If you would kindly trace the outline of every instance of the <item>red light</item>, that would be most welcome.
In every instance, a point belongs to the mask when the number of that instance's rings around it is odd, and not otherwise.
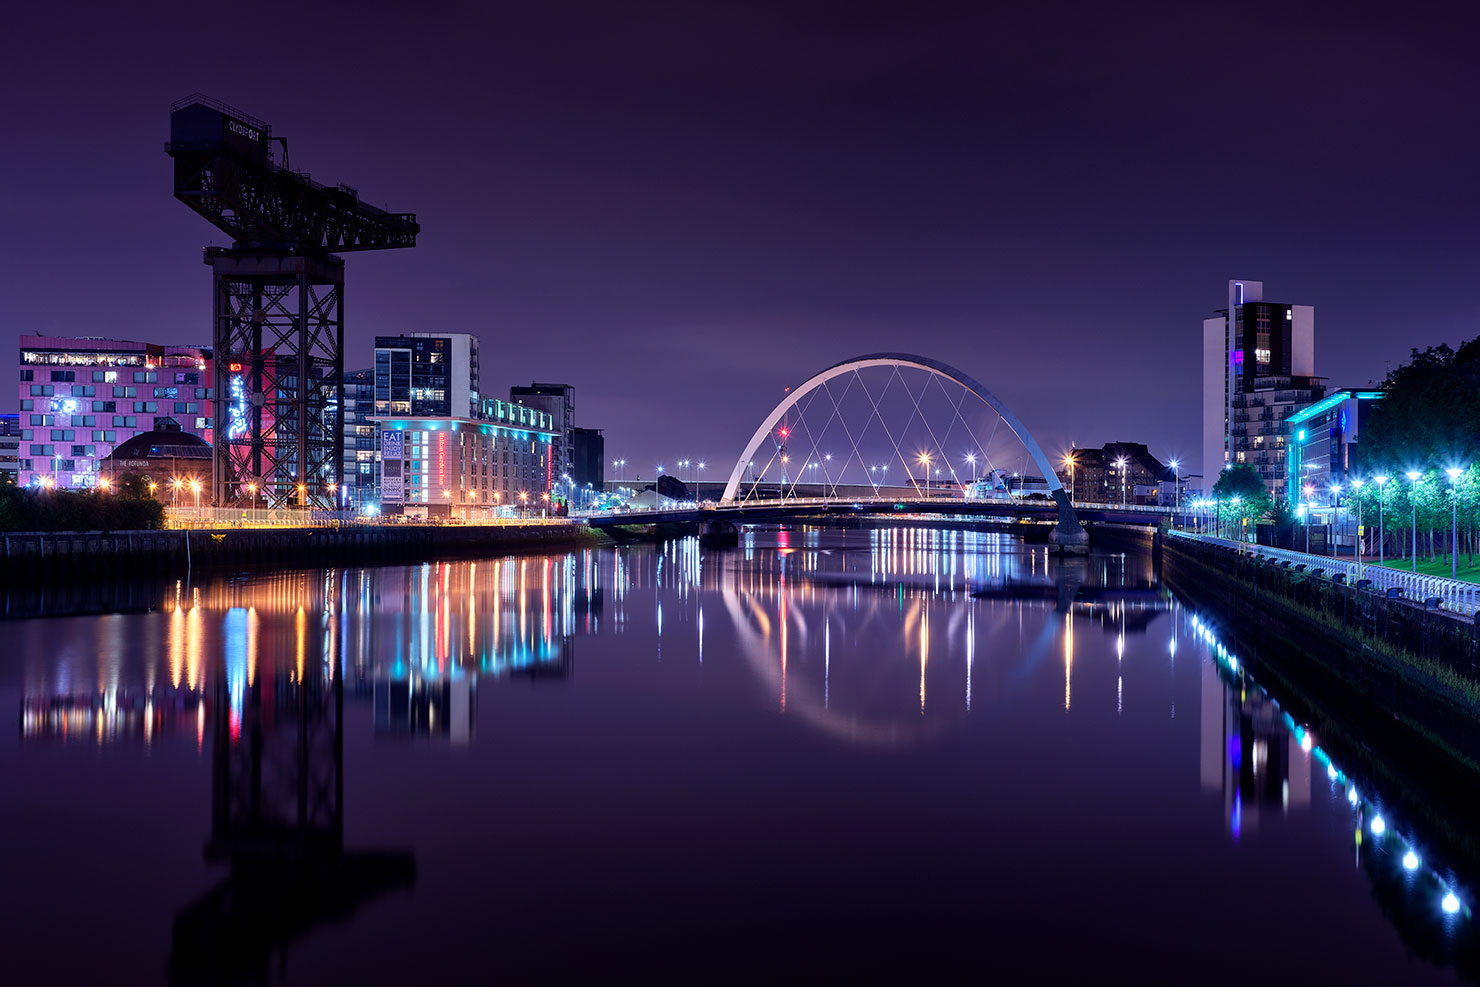
[[[785,438],[790,434],[787,428],[781,428],[778,433],[781,437]]]
[[[242,371],[243,367],[241,363],[234,362],[229,364],[229,372],[238,373]]]

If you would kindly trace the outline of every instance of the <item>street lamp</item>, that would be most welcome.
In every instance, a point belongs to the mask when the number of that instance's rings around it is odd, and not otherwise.
[[[928,491],[930,484],[930,466],[932,461],[929,452],[921,452],[917,457],[917,462],[923,467],[926,486]]]
[[[201,484],[198,478],[192,478],[190,481],[190,486],[195,498],[195,508],[198,514],[200,504],[200,496]]]
[[[1410,498],[1412,509],[1412,560],[1412,572],[1416,574],[1416,566],[1417,552],[1416,548],[1417,540],[1416,513],[1416,484],[1422,474],[1418,471],[1407,471],[1406,475],[1414,488],[1410,492]]]
[[[1179,460],[1174,459],[1169,462],[1174,471],[1174,513],[1180,509],[1180,479],[1179,470],[1180,464]]]
[[[1064,456],[1063,462],[1068,472],[1069,478],[1069,496],[1072,503],[1074,498],[1074,468],[1076,461],[1072,452]]]
[[[1360,578],[1363,549],[1363,535],[1364,527],[1362,523],[1361,498],[1361,489],[1365,482],[1361,479],[1352,479],[1350,484],[1355,492],[1356,499],[1357,531],[1354,552],[1354,560],[1357,566],[1358,577]]]
[[[1332,542],[1331,546],[1333,557],[1339,557],[1339,546],[1336,540],[1339,536],[1340,523],[1339,502],[1339,494],[1341,490],[1341,483],[1330,483],[1329,488],[1331,496],[1332,518]]]
[[[1379,538],[1379,564],[1380,568],[1384,567],[1385,537],[1383,513],[1384,509],[1383,496],[1384,492],[1383,488],[1390,477],[1384,475],[1378,475],[1374,479],[1379,491],[1379,519],[1380,523]]]
[[[1457,579],[1457,501],[1458,497],[1457,482],[1460,475],[1464,472],[1462,468],[1452,467],[1445,470],[1451,480],[1452,504],[1452,526],[1451,549],[1452,570],[1451,575],[1452,579]]]
[[[525,516],[527,508],[528,495],[528,491],[519,491],[519,499],[521,503],[521,517]]]
[[[1114,461],[1119,470],[1121,475],[1122,495],[1122,507],[1126,507],[1126,468],[1128,460],[1124,457],[1119,457]]]

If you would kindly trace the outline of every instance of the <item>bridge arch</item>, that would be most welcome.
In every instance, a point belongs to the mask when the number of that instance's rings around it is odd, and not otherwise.
[[[1058,479],[1051,462],[1023,423],[1000,398],[974,378],[943,362],[919,355],[896,352],[882,352],[863,355],[842,361],[819,372],[797,387],[790,390],[757,428],[737,460],[722,494],[721,503],[734,503],[748,465],[782,418],[804,398],[833,379],[868,368],[911,368],[939,376],[970,392],[993,410],[1008,427],[1027,452],[1047,483],[1050,494],[1059,507],[1060,535],[1079,543],[1083,538],[1072,504]]]

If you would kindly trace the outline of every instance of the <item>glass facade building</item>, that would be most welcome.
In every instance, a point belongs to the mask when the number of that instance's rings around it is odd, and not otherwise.
[[[479,364],[479,342],[476,336],[464,333],[437,334],[412,333],[396,336],[376,337],[374,376],[374,411],[378,416],[401,415],[417,417],[476,417],[480,401]]]

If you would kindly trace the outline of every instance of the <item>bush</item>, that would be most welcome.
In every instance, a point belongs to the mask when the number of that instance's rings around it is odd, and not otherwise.
[[[163,506],[151,498],[123,493],[117,494],[88,490],[82,491],[21,489],[12,485],[0,485],[0,531],[22,531],[147,530],[161,528],[164,515]]]

